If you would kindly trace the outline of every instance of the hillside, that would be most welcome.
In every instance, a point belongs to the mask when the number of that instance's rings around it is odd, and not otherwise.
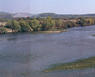
[[[30,13],[15,13],[14,15],[13,13],[13,18],[17,18],[24,17],[31,17],[33,15]]]
[[[13,18],[12,15],[12,14],[5,12],[0,12],[0,19],[9,19]]]
[[[40,17],[40,18],[45,18],[45,17],[51,16],[52,18],[76,18],[76,17],[95,17],[95,14],[77,14],[75,15],[75,14],[56,14],[56,13],[42,13],[34,16],[34,17],[39,18]],[[32,17],[33,17],[33,16]]]
[[[51,16],[53,18],[70,18],[83,17],[95,17],[95,14],[75,14],[77,15],[71,14],[63,14],[49,13],[42,13],[38,14],[24,13],[10,13],[4,12],[0,12],[0,19],[6,19],[19,18],[23,17],[27,18],[25,17],[38,18],[45,18],[49,16]]]

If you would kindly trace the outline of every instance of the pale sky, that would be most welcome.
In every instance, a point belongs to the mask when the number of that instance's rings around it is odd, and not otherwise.
[[[95,0],[0,0],[0,11],[9,12],[15,13],[16,12],[25,12],[34,14],[41,13],[45,13],[49,12],[51,13],[66,14],[84,14],[91,13],[95,13]]]

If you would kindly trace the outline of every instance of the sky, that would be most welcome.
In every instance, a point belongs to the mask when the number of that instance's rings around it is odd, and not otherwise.
[[[51,13],[66,14],[82,14],[95,13],[95,0],[0,0],[0,11],[13,13],[17,13],[21,12],[22,14],[22,12],[35,14],[42,13]]]

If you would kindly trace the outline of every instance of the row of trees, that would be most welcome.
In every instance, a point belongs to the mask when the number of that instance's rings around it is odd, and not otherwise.
[[[28,18],[22,19],[16,19],[8,21],[5,27],[8,28],[12,29],[13,32],[27,32],[36,31],[40,31],[55,30],[62,30],[68,28],[80,26],[94,25],[95,23],[95,18],[84,18],[70,19],[66,20],[62,19],[53,19],[50,17],[46,17],[48,18],[41,18],[35,19],[37,18],[32,19]]]
[[[55,30],[55,20],[54,20],[50,17],[43,19],[37,19],[35,18],[31,20],[26,19],[24,20],[22,19],[18,20],[14,20],[8,21],[7,25],[5,26],[8,28],[12,29],[13,32],[18,32],[18,31],[22,32],[26,32],[37,31],[42,31],[49,30],[54,28]]]

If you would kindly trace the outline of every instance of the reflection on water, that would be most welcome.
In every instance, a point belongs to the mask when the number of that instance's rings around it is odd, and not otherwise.
[[[15,34],[10,34],[0,35],[0,77],[95,77],[95,73],[94,75],[95,69],[74,70],[66,71],[68,70],[62,71],[58,71],[47,73],[42,72],[43,70],[44,69],[48,67],[49,65],[59,63],[63,63],[76,60],[82,58],[86,58],[91,56],[95,56],[95,37],[91,36],[94,34],[95,34],[95,26],[92,26],[88,27],[84,27],[82,28],[80,27],[69,29],[68,32],[50,34],[34,33],[35,34],[31,33]]]

